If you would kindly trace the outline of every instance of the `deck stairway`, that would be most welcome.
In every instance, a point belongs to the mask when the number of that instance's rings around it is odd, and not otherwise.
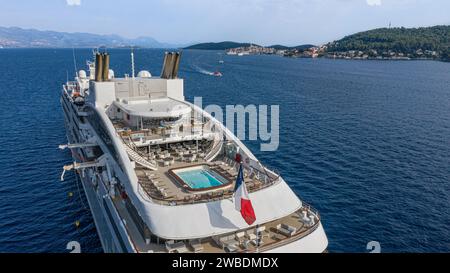
[[[153,164],[140,155],[135,151],[127,145],[125,144],[124,146],[129,157],[138,164],[146,168],[153,170],[157,170],[157,166]]]
[[[132,160],[141,166],[147,168],[151,170],[157,170],[157,165],[150,162],[142,156],[131,147],[127,144],[123,137],[122,138],[122,142],[124,145],[126,151],[131,160]],[[131,143],[133,143],[131,139],[129,138],[131,145],[134,145]]]

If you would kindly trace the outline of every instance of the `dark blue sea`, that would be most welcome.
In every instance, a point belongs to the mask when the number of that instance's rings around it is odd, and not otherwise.
[[[330,252],[367,252],[366,246],[369,241],[380,241],[382,252],[450,252],[450,64],[430,61],[355,61],[316,59],[292,59],[275,56],[223,56],[225,64],[218,64],[220,57],[215,51],[184,51],[180,74],[185,80],[185,93],[188,100],[201,95],[205,104],[251,104],[280,105],[280,148],[274,152],[260,152],[259,142],[245,142],[262,162],[280,172],[298,195],[320,210],[324,226],[328,236]],[[70,153],[58,151],[58,145],[66,142],[62,113],[59,98],[62,83],[74,76],[73,50],[35,49],[0,49],[0,148],[0,252],[68,252],[65,247],[69,241],[79,241],[83,252],[102,252],[101,246],[84,195],[77,185],[74,175],[69,173],[65,182],[59,181],[63,165],[71,161]],[[136,50],[137,70],[148,69],[155,75],[160,74],[164,50]],[[111,50],[111,65],[117,76],[130,73],[129,50]],[[85,60],[91,58],[91,50],[75,50],[77,68],[86,68]],[[219,69],[225,75],[221,78],[211,77],[208,73]],[[76,220],[81,223],[78,229],[75,225]]]

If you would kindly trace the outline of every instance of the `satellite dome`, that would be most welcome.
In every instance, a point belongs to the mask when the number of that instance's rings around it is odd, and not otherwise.
[[[81,70],[78,72],[79,78],[84,79],[86,79],[87,76],[86,71],[82,70]]]
[[[112,69],[109,69],[108,79],[113,79],[115,77],[114,72]]]
[[[150,72],[145,70],[142,70],[144,71],[140,71],[138,74],[138,77],[143,78],[151,78],[152,76]]]

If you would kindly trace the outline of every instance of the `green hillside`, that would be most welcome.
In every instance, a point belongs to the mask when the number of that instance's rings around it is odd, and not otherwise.
[[[328,53],[337,52],[342,52],[356,50],[370,53],[374,51],[383,52],[391,51],[403,53],[412,57],[421,57],[421,52],[432,51],[436,52],[436,58],[448,59],[450,44],[450,26],[435,26],[433,27],[411,28],[382,28],[358,33],[345,37],[342,39],[328,44]]]

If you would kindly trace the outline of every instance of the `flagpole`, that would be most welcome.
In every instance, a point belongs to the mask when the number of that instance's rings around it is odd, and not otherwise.
[[[256,227],[256,237],[257,235],[256,241],[257,239],[256,244],[257,242],[256,246],[257,247],[256,249],[256,253],[259,253],[260,239],[259,224],[257,224]]]

